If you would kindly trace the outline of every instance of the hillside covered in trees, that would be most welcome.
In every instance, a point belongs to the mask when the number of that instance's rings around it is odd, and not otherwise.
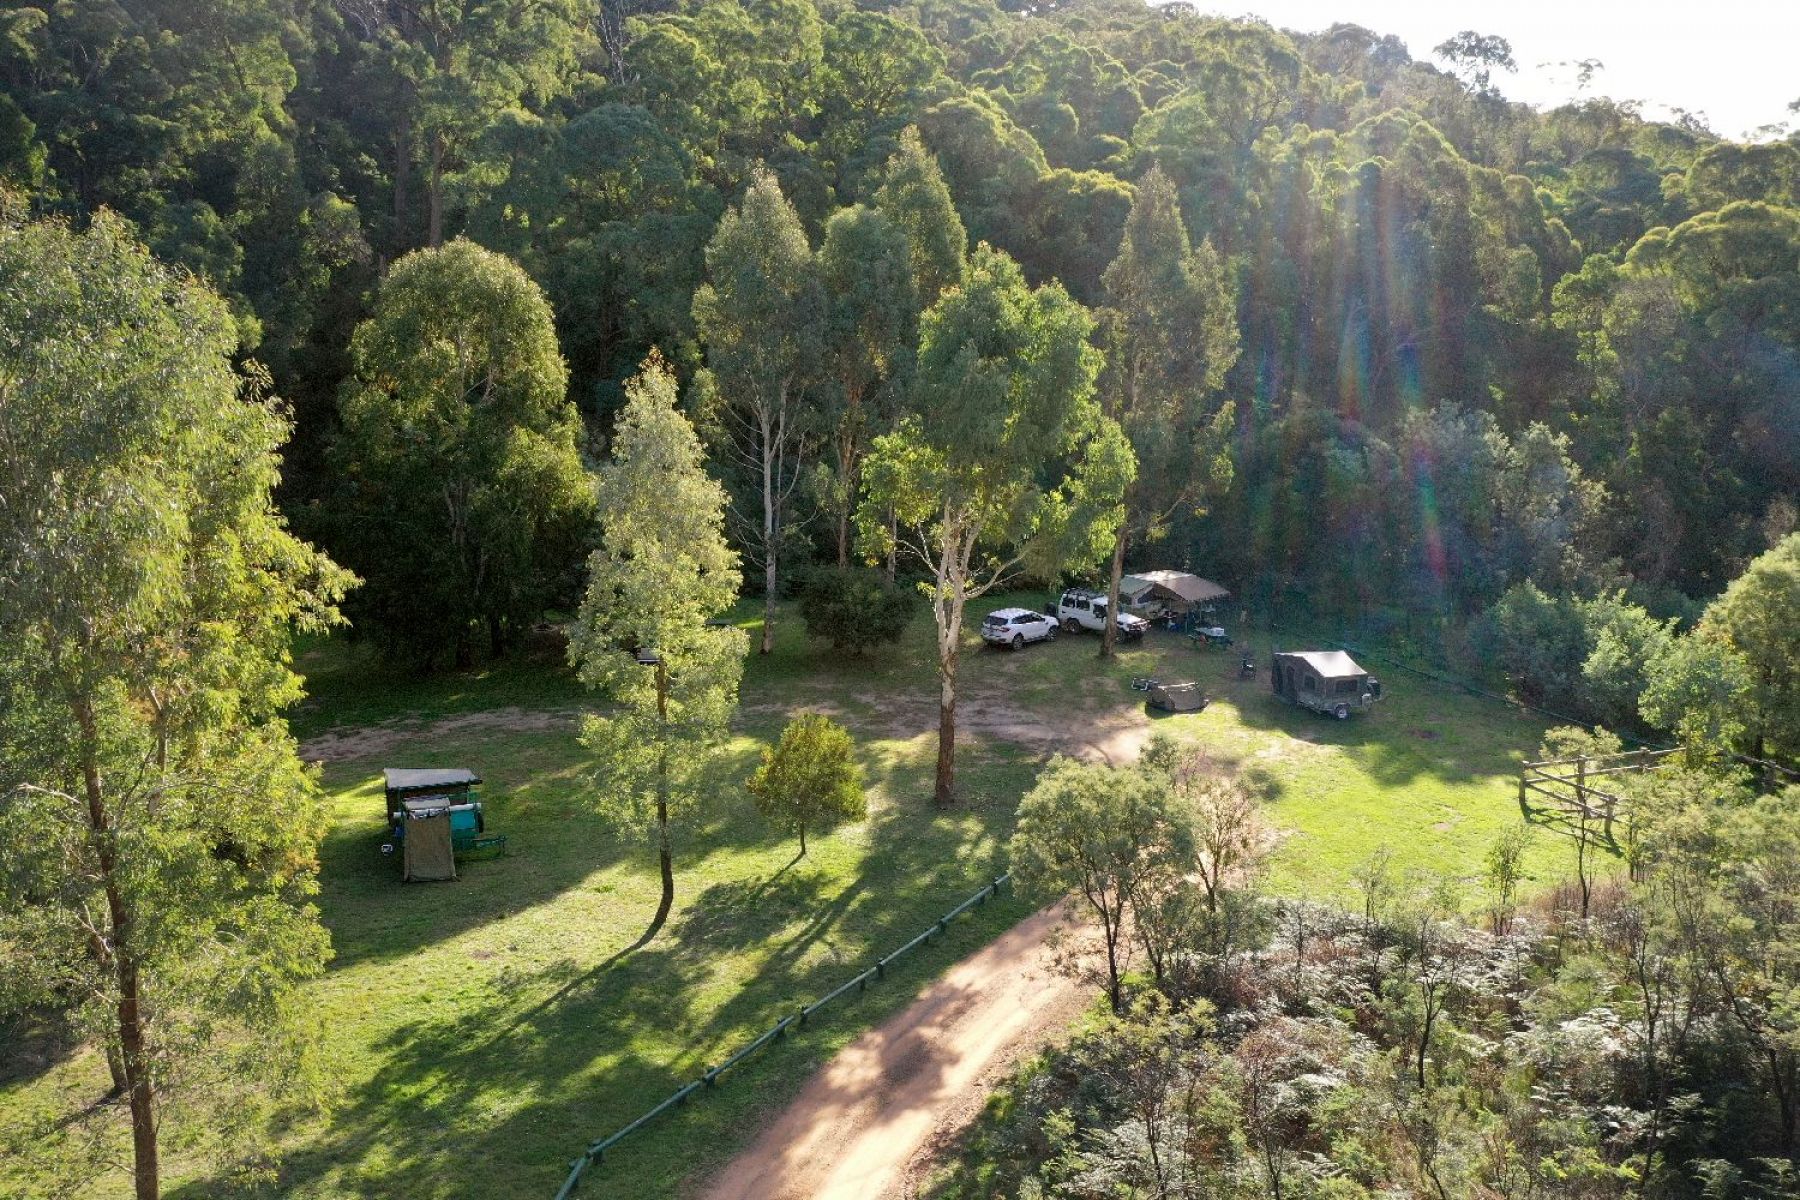
[[[733,317],[695,299],[727,266],[708,257],[721,218],[767,170],[798,228],[753,235],[792,272],[795,341],[784,349],[783,521],[736,533],[756,554],[832,558],[846,538],[830,513],[869,438],[900,417],[918,316],[948,278],[926,262],[933,240],[987,242],[1104,317],[1130,303],[1106,277],[1145,179],[1156,171],[1171,184],[1201,271],[1221,278],[1236,329],[1193,330],[1194,370],[1161,385],[1230,402],[1230,484],[1148,526],[1176,537],[1156,553],[1242,584],[1247,595],[1341,611],[1391,610],[1415,632],[1459,625],[1528,577],[1549,591],[1626,595],[1658,617],[1687,617],[1793,523],[1800,459],[1795,356],[1800,333],[1800,140],[1740,145],[1597,98],[1540,113],[1498,95],[1506,45],[1470,34],[1429,52],[1351,25],[1307,35],[1126,0],[1021,5],[987,0],[443,3],[402,0],[89,0],[55,4],[14,1],[0,12],[0,178],[45,215],[116,210],[165,261],[196,271],[230,298],[242,353],[266,364],[296,420],[282,496],[298,525],[368,580],[351,613],[422,592],[387,573],[446,574],[445,563],[398,563],[380,539],[351,533],[377,485],[443,465],[359,452],[359,352],[351,337],[392,266],[408,252],[465,237],[520,264],[548,299],[567,379],[556,379],[596,444],[650,347],[738,409],[746,388],[722,359]],[[911,127],[941,168],[956,213],[904,215],[890,166]],[[567,572],[476,603],[497,638],[576,586]],[[889,229],[866,219],[871,209],[904,227],[915,271],[911,297],[886,280]],[[723,439],[718,458],[748,502],[760,485]],[[485,590],[461,563],[447,573],[464,596]]]

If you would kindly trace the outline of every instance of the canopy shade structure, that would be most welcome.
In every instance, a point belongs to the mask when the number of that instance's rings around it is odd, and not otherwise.
[[[474,801],[477,797],[473,789],[483,780],[468,768],[389,768],[384,770],[384,806],[390,825],[403,820],[405,802],[414,798],[438,798],[447,803]]]
[[[465,790],[483,781],[467,768],[440,768],[418,769],[388,768],[383,771],[385,790],[391,794],[415,792],[441,792]]]
[[[1197,605],[1207,603],[1230,595],[1228,590],[1210,581],[1188,573],[1159,570],[1136,573],[1122,577],[1120,588],[1121,597],[1131,597],[1131,602],[1141,604],[1148,596],[1170,603]]]

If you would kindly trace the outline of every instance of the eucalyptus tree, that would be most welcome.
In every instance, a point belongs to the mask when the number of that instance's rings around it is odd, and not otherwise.
[[[1694,632],[1671,639],[1645,667],[1645,687],[1638,704],[1642,718],[1654,727],[1672,731],[1682,746],[1684,760],[1691,766],[1715,763],[1739,747],[1748,722],[1754,719],[1752,696],[1755,679],[1751,667],[1728,641]]]
[[[1129,933],[1147,882],[1191,874],[1197,858],[1191,825],[1165,780],[1136,767],[1114,768],[1055,757],[1019,804],[1017,828],[1009,844],[1012,869],[1021,892],[1048,904],[1074,892],[1084,901],[1100,924],[1106,951],[1108,993],[1114,1013],[1123,1011],[1122,977],[1129,962]]]
[[[940,687],[936,803],[953,800],[956,684],[966,603],[1030,571],[1040,576],[1053,575],[1066,564],[1095,562],[1121,515],[1121,498],[1135,471],[1131,448],[1116,424],[1102,413],[1092,391],[1101,356],[1088,343],[1092,319],[1057,283],[1031,289],[1016,262],[984,244],[974,254],[961,287],[945,293],[923,318],[911,410],[895,431],[878,437],[865,467],[865,497],[857,512],[863,550],[877,556],[892,548],[929,574]]]
[[[591,16],[579,0],[535,0],[528,8],[482,0],[439,0],[426,4],[380,0],[331,0],[324,10],[336,36],[362,68],[358,81],[364,101],[374,101],[373,118],[384,125],[393,215],[392,248],[402,252],[418,245],[415,180],[422,185],[425,205],[424,245],[437,248],[445,239],[447,206],[454,188],[479,180],[485,160],[484,140],[510,115],[557,100],[571,91],[592,45]]]
[[[1500,93],[1491,81],[1494,70],[1516,73],[1517,69],[1510,44],[1505,38],[1495,35],[1484,35],[1472,30],[1464,30],[1435,46],[1432,53],[1450,64],[1454,72],[1467,83],[1479,97],[1498,99]]]
[[[1139,467],[1125,498],[1124,515],[1113,534],[1106,623],[1099,653],[1113,653],[1123,565],[1132,539],[1156,540],[1166,532],[1169,520],[1182,508],[1197,509],[1205,497],[1229,486],[1233,470],[1229,444],[1235,406],[1220,399],[1220,388],[1237,357],[1239,339],[1234,300],[1223,262],[1209,243],[1193,249],[1181,214],[1176,189],[1159,168],[1153,168],[1138,184],[1118,255],[1103,275],[1107,306],[1102,315],[1102,341],[1107,353],[1101,393],[1106,410],[1130,439]]]
[[[853,10],[839,14],[825,29],[822,50],[823,75],[819,95],[820,146],[833,160],[841,190],[878,169],[886,152],[896,146],[896,133],[931,95],[948,89],[943,73],[944,58],[917,27],[894,14]]]
[[[233,369],[239,333],[221,298],[191,276],[156,265],[120,219],[101,213],[79,234],[59,222],[24,223],[11,210],[0,216],[0,746],[0,947],[0,1000],[64,1010],[75,1032],[100,1044],[129,1113],[134,1194],[142,1200],[161,1194],[160,1134],[177,1103],[224,1090],[268,1099],[296,1081],[286,1028],[292,986],[321,970],[331,951],[311,902],[327,812],[280,714],[302,694],[288,660],[292,631],[328,626],[349,576],[288,532],[271,499],[288,426],[257,374]],[[230,1118],[203,1121],[231,1137],[257,1127],[256,1109],[238,1107]]]
[[[575,590],[571,566],[581,556],[592,510],[591,481],[580,460],[580,420],[566,397],[567,377],[548,304],[536,284],[512,261],[460,239],[438,249],[415,252],[396,263],[350,346],[354,372],[339,403],[343,429],[336,449],[335,547],[369,581],[358,610],[390,646],[429,666],[447,647],[461,666],[469,659],[473,631],[485,625],[492,651],[501,652],[511,631]]]
[[[654,352],[625,390],[627,395],[598,484],[600,544],[589,559],[589,581],[571,640],[570,655],[582,681],[612,701],[607,715],[586,717],[580,738],[598,756],[603,815],[622,828],[646,832],[657,848],[661,881],[660,905],[637,945],[643,946],[662,928],[674,901],[673,855],[677,828],[691,822],[718,788],[704,777],[718,760],[737,701],[747,642],[743,631],[714,622],[736,599],[741,580],[737,556],[724,539],[726,490],[706,473],[701,439],[678,407],[674,371]]]
[[[837,566],[849,567],[853,522],[862,462],[871,437],[891,427],[908,381],[920,312],[905,232],[877,210],[859,205],[837,211],[828,222],[818,258],[827,307],[820,384],[826,411],[822,415],[831,455],[816,465],[814,474],[834,525]]]
[[[694,294],[694,319],[706,351],[706,374],[701,380],[732,465],[747,475],[759,501],[760,516],[745,538],[763,574],[765,608],[760,650],[766,655],[773,647],[782,550],[792,516],[791,505],[817,437],[816,386],[821,367],[826,304],[816,260],[800,221],[772,173],[759,167],[739,207],[726,213],[706,250],[707,280]]]
[[[1748,566],[1706,610],[1699,627],[1700,635],[1734,648],[1749,669],[1751,681],[1747,699],[1751,753],[1756,756],[1800,757],[1800,533],[1791,533]]]
[[[938,162],[924,144],[917,127],[908,127],[901,135],[898,149],[887,163],[874,199],[874,207],[903,230],[907,238],[917,301],[923,308],[935,303],[943,291],[959,282],[963,272],[968,236]]]

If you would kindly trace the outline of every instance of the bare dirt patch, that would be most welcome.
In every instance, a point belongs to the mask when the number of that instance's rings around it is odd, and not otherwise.
[[[697,1194],[704,1200],[886,1200],[914,1196],[933,1159],[980,1111],[988,1095],[1021,1058],[1073,1022],[1092,991],[1059,966],[1056,932],[1065,915],[1049,908],[1020,923],[997,941],[953,967],[903,1011],[848,1046],[814,1076],[783,1114]]]
[[[1110,683],[1095,678],[1049,707],[1036,707],[1012,696],[1013,672],[1002,654],[983,655],[982,671],[963,670],[956,711],[958,744],[983,740],[1009,743],[1046,755],[1059,753],[1118,766],[1133,762],[1154,729],[1140,697],[1122,698]],[[904,688],[885,685],[881,691],[860,692],[853,698],[860,712],[832,700],[824,687],[817,696],[802,695],[796,703],[747,705],[745,711],[770,715],[817,711],[845,724],[862,736],[905,741],[937,731],[939,717],[936,683]],[[1002,659],[998,669],[985,659]]]
[[[414,740],[473,733],[542,731],[566,728],[573,730],[581,714],[579,709],[529,710],[516,707],[506,707],[426,721],[419,718],[402,718],[363,728],[328,731],[300,744],[299,751],[303,761],[333,763],[385,755]]]

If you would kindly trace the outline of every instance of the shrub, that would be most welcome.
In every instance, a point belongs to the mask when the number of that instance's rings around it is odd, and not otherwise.
[[[1672,638],[1672,622],[1658,619],[1636,604],[1627,603],[1622,594],[1583,602],[1579,606],[1589,638],[1589,652],[1581,668],[1580,704],[1586,716],[1612,729],[1630,728],[1638,723],[1638,701],[1645,689],[1650,663],[1666,653]]]
[[[762,762],[746,785],[763,817],[782,829],[797,832],[801,857],[806,854],[806,829],[824,827],[846,820],[859,820],[867,816],[867,800],[849,732],[820,713],[802,713],[787,723],[776,746],[764,750]]]
[[[1484,641],[1494,663],[1522,701],[1564,711],[1577,705],[1582,677],[1581,671],[1593,645],[1580,607],[1576,601],[1550,596],[1528,581],[1511,587],[1485,616]]]
[[[875,646],[897,642],[917,611],[919,597],[906,587],[888,582],[880,572],[869,568],[820,567],[808,574],[801,595],[801,614],[809,637],[829,641],[834,649],[860,653]]]

